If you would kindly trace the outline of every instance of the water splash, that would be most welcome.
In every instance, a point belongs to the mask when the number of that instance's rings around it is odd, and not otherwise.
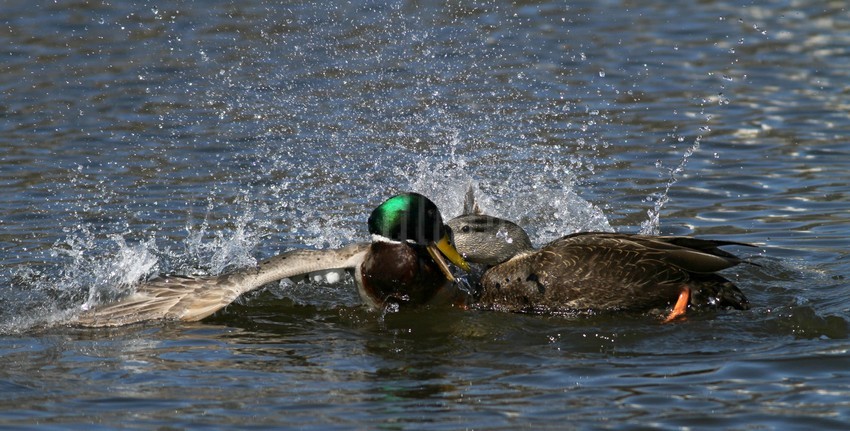
[[[537,172],[523,170],[509,171],[507,178],[502,178],[502,173],[498,176],[489,176],[485,173],[474,175],[468,161],[452,153],[448,160],[423,159],[418,162],[414,171],[407,175],[411,189],[432,197],[447,219],[461,214],[466,188],[471,185],[479,205],[485,213],[514,221],[522,225],[540,245],[570,233],[581,231],[614,231],[602,209],[579,196],[574,190],[575,178],[567,166],[552,164]],[[456,141],[453,146],[460,145]]]
[[[86,226],[82,226],[79,231],[56,243],[48,253],[63,263],[56,271],[50,268],[42,270],[24,266],[17,270],[11,285],[9,303],[3,305],[0,329],[1,333],[13,333],[26,331],[35,328],[64,322],[81,310],[101,301],[107,301],[127,293],[138,281],[158,271],[158,250],[152,237],[134,244],[128,244],[124,236],[114,234],[105,239],[100,239]]]
[[[103,256],[89,256],[89,250],[77,248],[72,242],[69,254],[73,259],[67,269],[67,275],[77,283],[88,280],[88,286],[79,286],[83,289],[88,288],[88,298],[80,309],[86,310],[99,303],[112,300],[119,296],[126,294],[136,283],[157,270],[158,264],[156,245],[152,238],[134,245],[128,245],[123,237],[114,234],[111,238],[117,248],[114,254]]]
[[[101,303],[110,302],[131,292],[138,283],[163,273],[186,275],[217,275],[238,268],[257,264],[253,254],[270,225],[269,221],[257,215],[250,205],[242,205],[243,212],[235,211],[229,229],[212,227],[209,216],[199,226],[187,225],[187,238],[177,242],[177,248],[160,248],[157,243],[166,241],[157,237],[156,232],[147,232],[143,239],[135,239],[138,235],[131,231],[101,235],[91,223],[81,223],[69,229],[66,237],[56,242],[46,253],[57,265],[50,267],[20,266],[13,271],[9,295],[3,299],[0,311],[0,333],[18,333],[41,327],[64,323],[80,312]]]
[[[649,235],[660,235],[660,215],[663,208],[669,200],[669,193],[672,186],[678,182],[679,177],[684,171],[689,159],[700,147],[700,143],[702,136],[697,136],[691,146],[687,148],[677,166],[668,171],[668,177],[663,192],[659,193],[655,193],[645,198],[649,202],[653,202],[653,207],[647,211],[647,219],[641,223],[640,234]],[[656,164],[661,167],[660,161]]]
[[[233,227],[229,230],[212,230],[207,216],[199,227],[187,226],[188,235],[184,243],[186,252],[175,257],[184,260],[183,268],[176,268],[177,271],[185,271],[194,265],[204,269],[203,274],[208,275],[218,275],[236,268],[250,266],[257,263],[255,258],[251,255],[256,245],[260,242],[266,229],[270,227],[270,222],[263,219],[258,219],[252,209],[247,209],[236,217]]]

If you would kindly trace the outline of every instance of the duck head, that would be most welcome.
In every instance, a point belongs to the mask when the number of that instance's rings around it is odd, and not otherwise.
[[[443,256],[465,271],[470,271],[469,264],[463,259],[452,244],[451,239],[450,228],[444,223],[440,212],[436,205],[428,198],[418,193],[402,193],[387,199],[372,212],[368,220],[368,230],[376,240],[385,240],[400,242],[410,242],[425,246],[433,259],[450,281],[455,281]]]
[[[472,184],[469,184],[465,195],[463,215],[450,220],[447,225],[451,228],[456,249],[468,262],[490,266],[494,266],[504,262],[519,254],[535,250],[526,232],[518,225],[508,220],[484,214],[476,200]]]
[[[451,220],[447,223],[452,232],[456,249],[469,262],[494,266],[506,261],[518,254],[534,250],[527,233],[518,225],[508,220],[481,214],[466,214]]]

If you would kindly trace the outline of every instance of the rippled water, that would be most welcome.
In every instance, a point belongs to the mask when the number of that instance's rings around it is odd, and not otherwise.
[[[0,353],[1,425],[62,428],[276,426],[298,428],[452,429],[706,427],[746,429],[841,428],[850,420],[848,251],[850,16],[842,2],[786,1],[742,6],[729,2],[535,2],[464,4],[366,2],[293,4],[252,1],[112,4],[85,1],[44,4],[12,0],[3,5],[0,132]],[[468,183],[478,189],[485,211],[519,221],[539,244],[576,230],[601,229],[724,238],[755,243],[758,250],[735,250],[758,264],[725,271],[749,296],[753,310],[698,313],[677,324],[660,325],[650,316],[553,317],[444,310],[410,311],[383,316],[363,309],[350,281],[337,285],[283,283],[252,295],[200,324],[147,324],[110,330],[84,330],[63,325],[91,295],[119,295],[139,280],[159,273],[218,274],[295,247],[334,247],[367,238],[364,221],[370,209],[392,193],[409,189],[431,195],[448,217],[457,215]]]

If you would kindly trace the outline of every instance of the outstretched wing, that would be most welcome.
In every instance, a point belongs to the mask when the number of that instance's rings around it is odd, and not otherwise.
[[[117,302],[103,305],[84,312],[71,324],[90,327],[117,326],[157,319],[195,321],[203,319],[228,305],[241,295],[271,282],[323,270],[353,268],[363,261],[369,243],[358,243],[338,249],[318,250],[293,250],[271,258],[254,267],[214,277],[201,277],[197,278],[173,276],[160,277],[140,285],[135,292]]]

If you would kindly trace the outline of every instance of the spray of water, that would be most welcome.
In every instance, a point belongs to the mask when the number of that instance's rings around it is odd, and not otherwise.
[[[647,219],[641,223],[640,233],[646,235],[656,235],[660,234],[660,223],[661,212],[663,208],[669,200],[669,193],[672,186],[678,182],[679,178],[684,172],[686,166],[689,159],[700,147],[701,136],[698,136],[690,147],[685,150],[677,166],[667,171],[667,180],[663,192],[651,195],[645,201],[653,203],[653,207],[647,211]],[[658,167],[662,166],[659,161]]]
[[[538,173],[521,170],[510,172],[506,179],[477,177],[471,173],[467,160],[453,153],[448,160],[420,160],[412,174],[406,174],[410,181],[410,189],[432,197],[448,219],[461,214],[466,188],[472,186],[479,205],[485,213],[515,221],[524,226],[537,243],[543,244],[567,234],[579,231],[613,231],[602,209],[579,196],[574,190],[574,178],[567,167],[561,166],[547,167]],[[552,181],[558,177],[561,181]]]

